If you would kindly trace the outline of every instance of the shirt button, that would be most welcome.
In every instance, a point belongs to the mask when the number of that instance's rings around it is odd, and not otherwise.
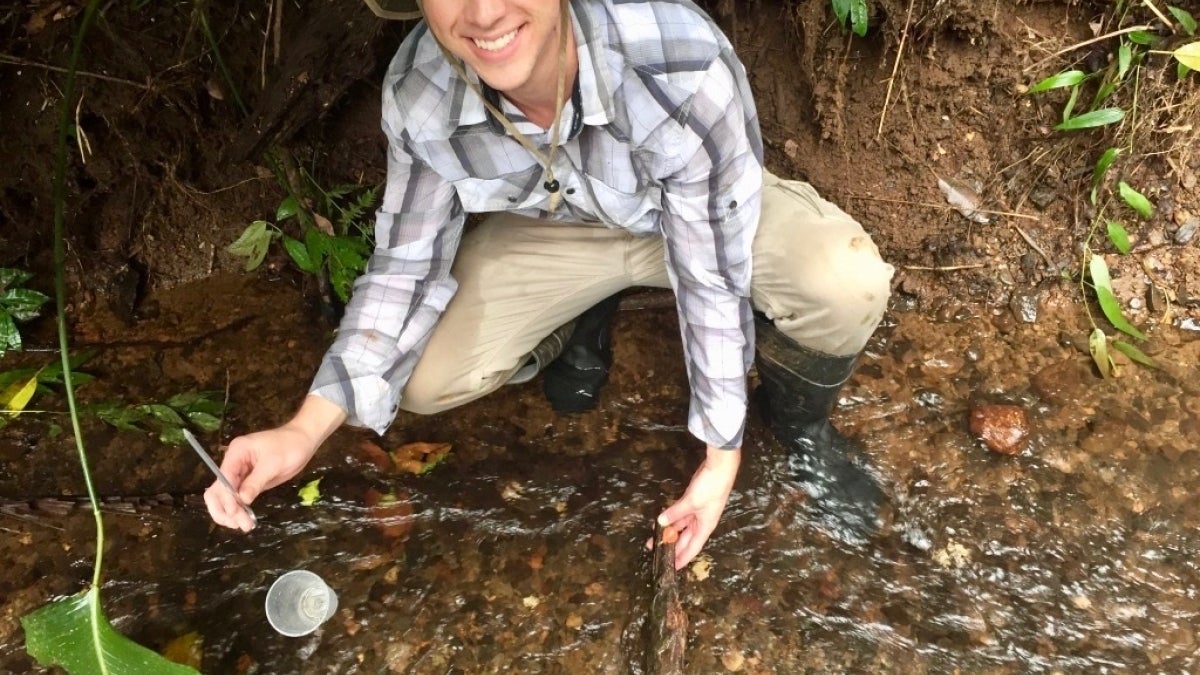
[[[516,197],[510,196],[506,200],[510,203],[515,203],[518,201]]]
[[[734,200],[729,203],[729,209],[733,209],[737,208],[738,204],[739,203],[735,200]]]
[[[575,194],[575,189],[573,188],[569,188],[565,190],[566,194],[571,195]]]

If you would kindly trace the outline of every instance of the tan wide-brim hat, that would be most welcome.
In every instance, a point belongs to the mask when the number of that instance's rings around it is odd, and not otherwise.
[[[418,0],[364,0],[371,10],[378,16],[385,19],[402,20],[418,19],[422,17]]]

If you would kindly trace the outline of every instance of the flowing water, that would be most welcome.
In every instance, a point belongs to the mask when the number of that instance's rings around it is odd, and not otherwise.
[[[866,545],[850,545],[817,524],[807,499],[788,479],[786,462],[760,420],[752,413],[743,468],[723,519],[700,559],[682,575],[682,597],[689,619],[689,671],[699,673],[1016,673],[1197,672],[1200,664],[1194,627],[1200,614],[1198,425],[1200,334],[1161,327],[1150,343],[1163,371],[1127,366],[1115,381],[1097,377],[1086,354],[1086,324],[1066,305],[1036,324],[1021,324],[1005,312],[966,307],[933,315],[898,306],[872,342],[834,420],[862,442],[891,498],[880,534]],[[254,505],[261,525],[249,536],[213,529],[199,506],[110,516],[105,607],[117,628],[155,648],[195,630],[205,673],[641,673],[652,590],[649,554],[643,548],[654,514],[684,487],[702,452],[685,428],[686,388],[672,310],[646,310],[619,315],[616,366],[600,411],[567,419],[553,416],[533,382],[436,418],[401,417],[384,448],[412,441],[451,442],[449,458],[422,476],[380,470],[364,457],[361,432],[340,432],[304,478],[322,477],[323,500],[309,508],[298,504],[295,484],[274,490]],[[69,593],[90,576],[90,514],[55,516],[36,512],[0,519],[15,577],[5,583],[0,669],[31,671],[12,617],[46,592]],[[262,615],[265,590],[279,574],[298,567],[318,572],[338,594],[339,612],[313,635],[290,639],[275,634]],[[1030,443],[1017,457],[992,454],[967,432],[968,409],[978,402],[1019,403],[1033,419]],[[397,501],[368,507],[371,491],[395,495]],[[234,352],[249,330],[225,336]],[[180,451],[173,466],[195,463]]]

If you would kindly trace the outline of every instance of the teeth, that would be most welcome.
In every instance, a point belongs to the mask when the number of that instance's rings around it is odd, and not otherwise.
[[[489,40],[473,39],[474,43],[480,48],[487,51],[498,51],[510,44],[517,34],[517,30],[514,30],[494,40]]]

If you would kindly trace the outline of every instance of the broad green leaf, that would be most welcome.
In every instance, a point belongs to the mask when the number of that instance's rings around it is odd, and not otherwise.
[[[1089,262],[1089,269],[1097,299],[1103,312],[1114,327],[1140,340],[1146,340],[1145,336],[1125,318],[1118,302],[1112,290],[1111,279],[1107,264],[1102,256],[1093,254]]]
[[[290,195],[278,205],[275,217],[276,223],[281,222],[295,215],[300,210],[299,201],[294,195]]]
[[[288,236],[284,236],[282,241],[286,251],[298,268],[307,273],[314,273],[320,268],[314,262],[310,254],[308,247],[302,242],[294,238]]]
[[[13,318],[5,312],[0,309],[0,356],[3,356],[8,350],[20,351],[22,346],[22,342],[20,334]]]
[[[33,397],[38,385],[38,378],[36,374],[25,381],[14,383],[0,393],[0,409],[7,410],[9,415],[15,417],[23,411]]]
[[[1107,348],[1107,338],[1103,332],[1099,328],[1095,328],[1089,336],[1089,351],[1094,361],[1097,365],[1103,378],[1108,378],[1116,375],[1116,369]]]
[[[159,439],[163,444],[175,446],[184,445],[187,441],[182,428],[173,426],[165,426],[159,434]]]
[[[1177,63],[1177,79],[1183,80],[1191,70],[1188,66],[1181,62]]]
[[[1148,367],[1157,368],[1157,363],[1135,346],[1133,344],[1118,340],[1114,340],[1112,343],[1113,348],[1124,354],[1132,360]]]
[[[1148,219],[1152,217],[1154,212],[1154,207],[1146,197],[1123,181],[1118,184],[1120,197],[1143,218]]]
[[[305,235],[305,242],[310,258],[313,262],[315,268],[319,269],[322,265],[329,251],[331,237],[323,232],[316,228],[309,228]]]
[[[1106,82],[1098,91],[1092,103],[1092,107],[1094,108],[1100,104],[1115,92],[1120,83],[1117,81]]]
[[[247,227],[235,242],[228,247],[228,251],[232,254],[247,258],[245,269],[250,272],[262,264],[274,235],[266,221],[259,220],[252,223]]]
[[[831,3],[839,23],[845,26],[850,13],[850,8],[852,0],[832,0]]]
[[[33,274],[23,270],[12,268],[0,268],[0,291],[20,285],[32,278]]]
[[[1085,72],[1078,70],[1064,71],[1048,77],[1038,82],[1029,89],[1028,93],[1035,94],[1054,89],[1074,86],[1080,83],[1088,77]]]
[[[133,406],[123,406],[113,402],[97,404],[92,409],[100,420],[120,430],[133,431],[143,431],[137,424],[147,417],[147,413]]]
[[[1180,24],[1184,31],[1190,36],[1195,35],[1197,28],[1197,22],[1191,13],[1181,8],[1173,6],[1168,6],[1168,9]]]
[[[48,301],[49,297],[44,294],[31,289],[19,288],[12,288],[0,294],[0,306],[19,321],[26,321],[37,316],[42,305]]]
[[[44,667],[59,666],[73,675],[198,675],[196,670],[171,662],[152,651],[133,642],[114,630],[102,611],[99,591],[94,585],[89,590],[52,602],[21,618],[25,633],[26,651]]]
[[[220,419],[208,413],[200,412],[189,412],[186,416],[190,422],[202,430],[208,432],[215,432],[220,426]]]
[[[1131,249],[1127,231],[1120,222],[1108,221],[1107,226],[1108,235],[1115,248],[1122,254],[1128,254]]]
[[[1200,70],[1200,41],[1196,41],[1177,48],[1173,53],[1174,57],[1183,65],[1192,70]]]
[[[1105,151],[1097,162],[1094,168],[1092,182],[1091,201],[1092,205],[1096,203],[1097,193],[1098,188],[1107,172],[1121,151],[1121,148],[1112,147]]]
[[[853,32],[860,37],[864,37],[867,32],[869,25],[868,9],[866,0],[851,0],[850,14],[851,16],[851,24]]]
[[[1102,108],[1072,118],[1056,126],[1055,130],[1065,131],[1085,129],[1108,125],[1118,122],[1124,118],[1125,110],[1118,108]]]
[[[321,497],[319,487],[319,483],[323,479],[319,478],[311,481],[302,487],[298,492],[301,505],[306,506],[311,506],[317,502]]]
[[[1154,44],[1159,41],[1160,38],[1152,33],[1145,31],[1134,31],[1128,34],[1129,40],[1137,44],[1149,46]]]
[[[139,407],[157,420],[162,424],[177,427],[181,427],[185,425],[184,421],[177,411],[167,405],[159,404],[147,404]]]

